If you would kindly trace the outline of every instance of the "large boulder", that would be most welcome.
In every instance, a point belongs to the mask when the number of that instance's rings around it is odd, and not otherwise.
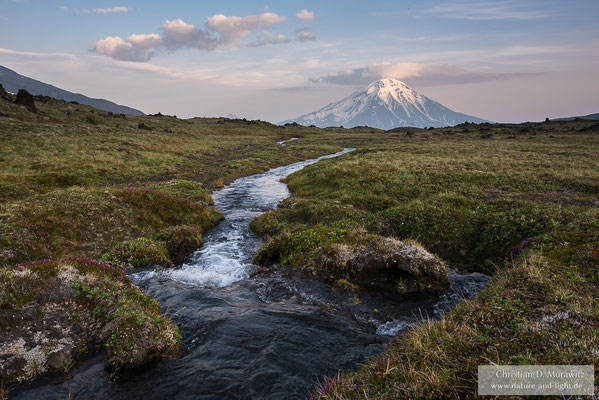
[[[423,292],[443,292],[449,287],[449,279],[445,265],[438,257],[416,244],[405,243],[396,239],[374,235],[367,235],[364,239],[352,244],[333,243],[323,248],[317,260],[320,267],[335,275],[345,274],[350,281],[365,289],[374,290],[383,294],[405,294]]]
[[[25,106],[29,111],[33,112],[37,112],[37,110],[34,103],[34,97],[27,90],[23,89],[19,89],[19,90],[16,96],[15,104],[22,105],[20,106]]]

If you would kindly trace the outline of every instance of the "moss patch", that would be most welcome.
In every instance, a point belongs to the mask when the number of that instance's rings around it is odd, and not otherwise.
[[[203,229],[198,225],[180,225],[167,228],[159,232],[156,236],[157,239],[165,242],[166,249],[172,261],[176,263],[178,262],[182,262],[196,250],[204,244],[201,234]]]

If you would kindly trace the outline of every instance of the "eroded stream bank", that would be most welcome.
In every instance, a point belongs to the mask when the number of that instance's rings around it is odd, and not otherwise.
[[[365,296],[360,304],[353,304],[350,299],[319,282],[307,279],[287,280],[278,273],[248,279],[254,267],[250,262],[262,240],[250,231],[248,222],[261,213],[275,208],[290,193],[280,179],[322,159],[340,156],[354,149],[346,149],[338,153],[273,169],[262,174],[241,178],[214,194],[215,206],[225,214],[226,220],[204,236],[205,244],[187,263],[174,269],[137,272],[130,277],[134,282],[161,304],[162,308],[180,328],[183,338],[181,358],[161,361],[155,368],[133,374],[126,380],[117,383],[109,380],[101,357],[89,360],[71,371],[67,382],[57,378],[47,378],[14,394],[15,399],[59,398],[92,399],[104,398],[191,399],[302,398],[323,376],[354,368],[364,359],[377,353],[392,334],[423,317],[434,316],[453,305],[460,296],[471,296],[487,282],[488,278],[483,275],[452,276],[452,289],[442,296],[429,296],[402,302],[391,302],[375,295]]]

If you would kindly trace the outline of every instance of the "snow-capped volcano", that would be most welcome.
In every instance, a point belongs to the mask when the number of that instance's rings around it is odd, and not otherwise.
[[[455,112],[444,106],[418,93],[401,81],[389,78],[382,78],[370,84],[365,90],[357,92],[339,101],[330,104],[317,111],[303,115],[293,120],[284,121],[279,124],[296,122],[302,125],[315,125],[319,127],[336,126],[352,127],[364,125],[387,130],[402,126],[425,127],[433,126],[439,127],[456,125],[465,121],[479,123],[488,121],[483,119]]]

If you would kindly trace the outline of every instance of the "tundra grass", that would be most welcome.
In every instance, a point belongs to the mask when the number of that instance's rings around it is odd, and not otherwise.
[[[31,318],[18,314],[56,298],[56,304],[66,305],[56,313],[70,325],[86,328],[74,346],[77,352],[86,350],[85,336],[106,346],[108,363],[116,371],[141,366],[165,356],[176,356],[180,349],[180,337],[175,326],[160,315],[158,304],[135,288],[121,275],[104,274],[104,268],[141,267],[157,264],[168,266],[181,261],[203,244],[202,233],[219,222],[223,215],[212,207],[211,191],[238,177],[264,171],[270,168],[338,151],[342,146],[333,141],[306,141],[282,147],[276,142],[296,136],[313,137],[318,130],[302,128],[288,129],[257,121],[210,118],[184,120],[162,115],[139,117],[112,114],[86,106],[36,96],[37,114],[14,104],[10,98],[0,100],[0,314],[14,319],[15,324],[0,324],[4,335],[3,349],[12,348],[11,340],[35,347],[36,342],[26,334],[36,324],[47,324],[43,334],[53,335],[56,343],[75,339],[68,329],[47,325],[55,314],[37,313]],[[21,364],[23,354],[4,354],[2,387],[15,379],[30,379],[50,369],[42,354],[38,364],[25,365],[25,372],[7,373],[8,357]],[[100,279],[80,278],[74,269],[91,266],[99,266]],[[78,279],[72,282],[65,278],[76,274]],[[99,325],[101,332],[91,332]],[[48,345],[47,352],[56,350]]]
[[[511,249],[532,236],[538,245],[542,235],[551,232],[585,232],[597,228],[599,149],[599,127],[592,133],[556,124],[554,135],[543,131],[551,127],[539,123],[533,133],[516,139],[509,139],[507,134],[489,139],[481,139],[476,126],[471,134],[445,135],[425,133],[415,137],[389,138],[386,143],[368,145],[341,158],[322,161],[288,177],[286,182],[295,196],[284,201],[277,210],[262,215],[252,223],[252,228],[259,233],[274,235],[283,233],[292,234],[319,225],[335,228],[363,227],[374,233],[417,240],[458,267],[469,267],[488,271],[496,263],[510,256]],[[461,132],[462,126],[441,132]],[[523,128],[507,126],[506,130]]]
[[[383,353],[365,363],[360,370],[328,378],[315,391],[314,396],[323,399],[476,398],[477,366],[489,364],[597,364],[599,360],[599,165],[599,123],[578,121],[571,124],[549,123],[514,125],[463,125],[453,128],[400,133],[383,143],[372,143],[342,157],[312,165],[288,177],[287,182],[295,196],[284,201],[277,210],[264,214],[252,222],[252,229],[271,237],[258,253],[258,259],[282,260],[292,267],[312,268],[314,248],[304,245],[304,237],[323,233],[313,242],[322,247],[331,241],[330,232],[365,229],[371,233],[416,240],[458,269],[482,271],[494,275],[491,284],[473,300],[465,301],[439,321],[418,325],[394,339]]]
[[[358,151],[310,166],[287,179],[295,197],[284,201],[279,210],[264,214],[252,223],[253,230],[273,237],[288,236],[284,243],[301,245],[285,248],[267,245],[258,256],[294,260],[292,264],[311,263],[312,246],[304,246],[305,238],[320,245],[344,239],[333,232],[354,232],[363,229],[374,234],[416,240],[457,268],[494,273],[494,280],[478,297],[459,306],[440,321],[419,326],[393,341],[386,351],[357,371],[326,382],[315,395],[324,398],[475,398],[475,365],[489,363],[596,363],[598,355],[598,258],[599,126],[591,121],[527,124],[465,124],[452,128],[426,130],[409,128],[386,132],[369,129],[279,127],[263,122],[217,118],[182,120],[168,116],[133,117],[111,114],[85,106],[37,98],[37,114],[0,99],[0,265],[50,258],[79,257],[99,258],[102,254],[118,254],[124,243],[134,250],[146,246],[159,258],[165,255],[168,232],[184,227],[201,244],[201,231],[218,222],[219,214],[209,209],[209,191],[243,175],[262,172],[268,168],[337,151],[343,147],[356,147]],[[275,142],[293,137],[302,138],[283,147]]]
[[[184,120],[162,115],[139,117],[112,114],[86,106],[36,96],[37,114],[0,98],[0,265],[68,257],[83,257],[96,259],[129,245],[138,238],[150,240],[162,230],[175,226],[192,225],[203,231],[215,225],[222,218],[217,211],[210,209],[212,190],[240,176],[263,172],[269,168],[337,151],[341,148],[338,144],[329,142],[318,143],[308,142],[282,147],[275,142],[295,136],[311,136],[313,129],[287,129],[264,122],[218,118],[200,118]]]

